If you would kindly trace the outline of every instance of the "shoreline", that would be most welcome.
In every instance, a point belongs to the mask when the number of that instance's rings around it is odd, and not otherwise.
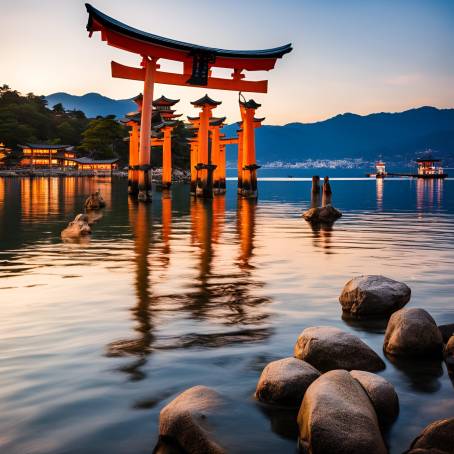
[[[128,171],[124,170],[102,171],[85,170],[71,171],[63,171],[60,169],[32,169],[2,169],[0,172],[0,177],[16,178],[53,177],[63,178],[72,177],[105,177],[128,178]],[[190,182],[190,173],[188,170],[174,169],[172,173],[172,181],[177,182]],[[160,168],[151,170],[151,178],[153,182],[159,182],[162,175],[162,168]]]

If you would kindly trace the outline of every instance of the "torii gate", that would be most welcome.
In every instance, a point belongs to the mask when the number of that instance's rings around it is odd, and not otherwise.
[[[138,200],[151,201],[151,181],[149,176],[150,162],[150,132],[154,83],[199,87],[237,91],[267,93],[267,80],[255,81],[246,80],[243,71],[267,71],[273,69],[277,59],[293,50],[290,44],[271,49],[261,50],[228,50],[191,44],[162,37],[133,28],[106,15],[87,3],[86,8],[89,15],[87,26],[90,36],[99,30],[102,39],[110,45],[141,56],[141,68],[128,67],[112,61],[111,66],[113,77],[143,81],[144,85],[139,144],[139,187]],[[183,62],[183,74],[159,71],[158,59],[165,59]],[[212,67],[232,69],[233,73],[229,79],[212,77]]]

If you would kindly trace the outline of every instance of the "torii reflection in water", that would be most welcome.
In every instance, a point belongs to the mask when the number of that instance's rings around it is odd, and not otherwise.
[[[246,199],[239,201],[235,236],[238,240],[225,243],[223,237],[226,220],[225,196],[218,196],[212,202],[202,199],[191,200],[189,219],[191,224],[190,238],[195,254],[196,275],[182,286],[192,290],[171,294],[154,294],[152,290],[153,270],[159,270],[159,275],[173,257],[185,252],[171,250],[172,210],[172,198],[162,197],[162,227],[158,231],[152,223],[151,207],[131,201],[130,218],[134,231],[136,305],[131,310],[136,323],[135,331],[139,334],[136,338],[119,340],[107,345],[107,355],[117,357],[135,357],[133,363],[118,369],[131,375],[132,381],[145,378],[144,367],[152,351],[197,347],[210,348],[260,341],[270,336],[272,330],[265,324],[268,314],[263,306],[269,299],[254,295],[254,290],[265,285],[253,279],[253,266],[249,263],[253,255],[256,205],[254,200]],[[192,320],[218,324],[219,328],[214,333],[211,326],[209,333],[185,332],[177,335],[157,337],[155,329],[156,318],[159,313],[169,310],[179,315],[188,313]],[[221,247],[229,248],[231,244],[239,246],[238,258],[229,264],[225,259],[229,254],[220,255]]]
[[[131,363],[118,369],[129,374],[132,380],[140,380],[146,377],[142,367],[147,363],[147,358],[152,352],[155,339],[153,317],[159,309],[159,296],[153,294],[151,289],[152,269],[151,257],[158,257],[157,268],[161,270],[169,265],[171,251],[170,244],[172,213],[172,200],[167,193],[163,191],[162,204],[162,232],[161,242],[155,240],[158,232],[154,229],[152,213],[152,208],[144,204],[140,204],[129,198],[129,217],[134,237],[134,284],[136,296],[136,303],[131,309],[136,325],[134,329],[138,334],[136,338],[130,339],[123,339],[110,343],[107,347],[107,356],[118,357],[133,357],[137,358]],[[156,243],[160,247],[153,247]]]

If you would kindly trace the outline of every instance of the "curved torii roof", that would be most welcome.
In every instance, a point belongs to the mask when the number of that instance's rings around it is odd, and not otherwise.
[[[248,70],[269,70],[274,68],[276,59],[292,51],[292,47],[290,43],[279,47],[259,50],[230,50],[197,45],[159,36],[134,28],[108,16],[87,3],[86,8],[89,15],[87,29],[91,33],[100,31],[103,39],[109,44],[127,51],[158,58],[162,58],[180,61],[191,60],[194,55],[202,55],[214,65],[218,67],[232,68]]]
[[[192,101],[191,104],[196,107],[202,107],[206,105],[215,107],[223,103],[221,102],[223,101],[216,101],[209,97],[206,93],[203,97],[195,101]]]

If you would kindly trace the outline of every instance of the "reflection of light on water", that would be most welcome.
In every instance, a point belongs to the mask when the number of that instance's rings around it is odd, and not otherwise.
[[[5,180],[2,178],[0,178],[0,214],[4,215],[3,214],[3,212],[4,206],[6,193],[5,186]]]
[[[380,211],[383,209],[383,198],[384,182],[384,178],[376,178],[376,192],[377,210]]]
[[[421,212],[425,210],[432,211],[435,207],[440,208],[442,207],[443,193],[443,186],[444,182],[443,179],[424,179],[418,178],[416,182],[416,207],[419,214],[419,218],[421,218]]]
[[[22,216],[23,219],[33,223],[41,222],[43,218],[64,212],[69,216],[74,216],[78,213],[83,211],[83,201],[76,205],[76,196],[87,196],[99,189],[108,206],[111,206],[112,201],[111,196],[112,186],[110,178],[85,178],[69,177],[65,178],[51,177],[37,177],[33,178],[20,178],[20,193]]]
[[[255,224],[256,202],[254,199],[238,198],[237,221],[237,225],[240,242],[240,248],[239,265],[242,269],[250,267],[249,262],[253,252],[253,243]]]
[[[442,179],[438,179],[437,182],[437,205],[440,209],[442,205],[443,193],[443,188],[444,180]]]

